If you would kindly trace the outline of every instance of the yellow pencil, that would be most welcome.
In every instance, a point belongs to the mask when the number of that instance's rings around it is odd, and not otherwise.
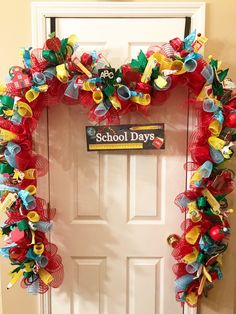
[[[134,131],[145,130],[143,131],[148,130],[153,130],[160,129],[163,127],[159,126],[152,125],[148,126],[137,126],[131,127],[128,129]]]

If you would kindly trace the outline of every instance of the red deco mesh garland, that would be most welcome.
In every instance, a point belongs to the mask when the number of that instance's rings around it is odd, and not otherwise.
[[[174,87],[179,84],[186,85],[194,96],[189,102],[197,109],[198,115],[197,128],[192,134],[189,149],[192,161],[185,165],[186,169],[193,172],[188,190],[178,195],[174,202],[187,217],[181,225],[182,236],[170,235],[168,241],[173,249],[172,255],[177,260],[172,270],[176,276],[175,284],[176,300],[195,307],[201,294],[207,295],[215,280],[222,279],[221,265],[223,252],[227,249],[227,243],[230,233],[230,227],[227,220],[228,216],[233,210],[228,208],[226,195],[234,190],[234,172],[227,167],[227,162],[233,155],[233,147],[236,137],[236,99],[233,94],[234,84],[227,76],[228,70],[221,70],[221,63],[211,57],[207,63],[200,52],[207,39],[194,31],[184,39],[174,38],[164,45],[150,47],[145,55],[141,50],[137,58],[115,70],[108,64],[103,56],[94,51],[82,54],[79,58],[77,52],[78,44],[75,35],[61,40],[52,34],[42,49],[22,50],[24,67],[13,66],[9,71],[9,79],[5,86],[0,86],[0,138],[1,142],[0,183],[1,209],[7,216],[5,223],[1,228],[6,245],[0,249],[0,254],[9,259],[13,267],[8,289],[20,280],[21,286],[33,294],[44,293],[51,287],[55,288],[60,286],[63,280],[63,265],[56,246],[48,241],[46,233],[50,231],[55,213],[55,209],[49,208],[45,202],[37,196],[37,178],[46,174],[48,163],[44,157],[35,154],[32,150],[32,134],[44,108],[61,103],[68,105],[81,105],[87,108],[89,119],[96,122],[106,121],[107,124],[119,123],[120,117],[134,111],[147,115],[150,106],[155,106],[165,101]]]

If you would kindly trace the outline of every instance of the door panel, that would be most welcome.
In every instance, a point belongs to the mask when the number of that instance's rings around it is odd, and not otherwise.
[[[159,43],[163,43],[170,39],[178,36],[183,39],[184,35],[185,25],[185,18],[56,18],[56,31],[58,36],[66,37],[74,33],[78,36],[81,49],[81,53],[85,51],[90,51],[94,49],[102,52],[110,62],[112,66],[117,67],[129,61],[130,57],[134,57],[138,55],[140,49],[146,50],[149,46],[157,43],[155,39],[158,39]]]
[[[128,115],[122,119],[122,123],[141,123],[164,122],[166,130],[166,149],[162,151],[144,152],[86,152],[85,125],[89,124],[85,110],[78,106],[61,106],[49,109],[50,203],[57,208],[58,212],[52,236],[52,240],[58,243],[65,265],[65,282],[59,290],[52,291],[52,313],[107,314],[157,314],[182,313],[181,307],[175,301],[171,268],[173,261],[170,255],[170,250],[166,243],[166,239],[169,233],[179,231],[181,216],[173,204],[174,196],[185,189],[185,173],[182,166],[186,160],[187,120],[187,106],[179,106],[187,96],[187,91],[180,89],[175,92],[165,104],[152,107],[150,116],[145,118],[137,114]],[[118,66],[136,56],[141,48],[145,51],[149,46],[154,44],[155,37],[164,42],[176,36],[184,37],[184,19],[147,19],[141,18],[133,19],[121,18],[111,19],[81,18],[73,19],[60,18],[55,20],[57,36],[65,37],[72,33],[78,34],[82,51],[94,49],[101,50],[113,66]],[[156,34],[154,38],[153,28]]]

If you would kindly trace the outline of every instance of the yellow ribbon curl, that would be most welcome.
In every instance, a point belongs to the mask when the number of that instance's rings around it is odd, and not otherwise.
[[[30,195],[35,195],[37,190],[36,188],[37,187],[33,185],[29,185],[25,190],[27,190],[28,191]]]
[[[89,81],[85,81],[83,84],[82,89],[86,91],[93,91],[96,87],[95,83]]]
[[[199,253],[197,249],[195,248],[194,247],[192,252],[188,254],[183,257],[183,262],[187,264],[191,264],[195,262],[197,259]]]
[[[193,306],[197,304],[198,299],[198,295],[194,292],[189,292],[191,293],[188,293],[186,297],[186,301],[189,305]]]
[[[52,275],[49,272],[42,268],[40,268],[38,272],[40,278],[46,285],[50,284],[53,280],[54,279]]]
[[[217,150],[221,150],[225,145],[227,143],[223,140],[215,136],[210,136],[208,139],[208,143],[214,148]]]
[[[211,133],[215,136],[218,137],[220,134],[222,129],[222,125],[218,120],[214,119],[210,124],[208,128]]]
[[[151,97],[150,94],[145,94],[142,96],[134,96],[130,98],[131,101],[141,105],[145,106],[149,105],[151,101]]]
[[[113,96],[110,96],[109,99],[113,107],[117,110],[121,109],[121,104],[117,97]]]
[[[35,244],[33,248],[33,252],[37,255],[41,255],[44,251],[44,244],[42,243],[38,244]]]
[[[6,142],[11,141],[15,139],[17,139],[17,135],[14,133],[10,131],[6,130],[2,128],[0,128],[0,134],[1,140],[6,141]]]
[[[200,234],[201,233],[200,228],[199,226],[197,226],[193,227],[187,234],[186,232],[185,238],[188,243],[192,245],[194,245],[196,242]]]
[[[27,91],[25,95],[25,99],[26,98],[28,102],[32,102],[33,101],[39,96],[40,92],[33,89],[31,89]]]
[[[101,103],[103,99],[103,95],[102,91],[98,89],[99,90],[94,90],[93,92],[93,96],[92,96],[95,103],[97,104]]]
[[[27,214],[27,218],[32,222],[37,222],[41,219],[40,218],[39,214],[35,211],[31,211]]]
[[[66,68],[65,64],[61,64],[56,66],[56,75],[58,79],[59,80],[64,84],[68,82],[69,78],[69,74]]]
[[[19,100],[16,104],[16,106],[18,110],[19,115],[21,115],[23,117],[32,117],[33,113],[31,108],[27,103],[20,101]]]

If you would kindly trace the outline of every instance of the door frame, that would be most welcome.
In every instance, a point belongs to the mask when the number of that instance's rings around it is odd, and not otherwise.
[[[31,9],[32,47],[42,47],[47,37],[48,22],[48,18],[65,17],[65,18],[78,17],[131,17],[135,18],[140,17],[180,17],[184,18],[189,17],[191,20],[191,31],[195,29],[200,33],[205,34],[205,14],[206,6],[205,2],[100,2],[31,2]],[[49,293],[40,297],[40,314],[51,314],[51,293]],[[41,129],[40,134],[35,136],[36,141],[39,135],[42,142],[43,137],[46,144],[47,142],[48,131],[47,114],[46,109],[41,118],[41,120],[44,125],[44,129]],[[44,181],[45,188],[41,194],[49,203],[48,186],[49,178],[46,177],[40,181]],[[195,119],[193,112],[192,113],[190,108],[188,125],[189,133],[194,129]],[[185,305],[184,310],[184,314],[197,314],[197,308],[191,308]],[[47,145],[37,150],[42,155],[49,157]],[[190,175],[187,176],[187,183],[188,183]],[[185,160],[188,161],[188,156]]]

